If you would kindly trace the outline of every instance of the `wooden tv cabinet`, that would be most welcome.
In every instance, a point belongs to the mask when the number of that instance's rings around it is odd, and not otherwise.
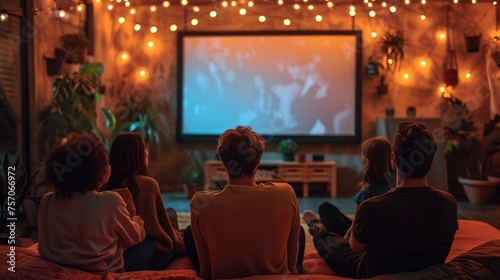
[[[283,161],[262,161],[257,171],[256,182],[265,182],[278,181],[290,183],[302,183],[302,197],[309,197],[309,183],[326,183],[331,198],[337,197],[337,181],[336,183],[337,174],[336,161],[327,160],[325,161],[287,162]],[[227,182],[227,178],[226,171],[221,160],[205,160],[205,190],[209,190],[212,182]]]

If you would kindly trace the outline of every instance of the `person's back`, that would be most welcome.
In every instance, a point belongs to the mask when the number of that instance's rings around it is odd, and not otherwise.
[[[385,194],[369,199],[362,203],[358,209],[358,217],[367,217],[362,221],[354,221],[361,227],[370,228],[361,234],[356,232],[355,237],[359,242],[371,245],[362,261],[362,265],[365,275],[375,275],[407,271],[416,271],[431,265],[444,263],[452,244],[457,225],[457,211],[455,199],[448,193],[441,191],[429,186],[420,187],[396,188]]]
[[[278,183],[274,184],[268,183],[251,187],[247,186],[227,185],[223,191],[216,191],[198,192],[194,197],[191,205],[193,236],[203,236],[202,242],[196,238],[198,250],[206,248],[208,260],[200,257],[201,267],[208,267],[211,271],[202,271],[202,277],[208,276],[213,279],[245,277],[250,275],[283,274],[289,273],[288,253],[297,255],[297,249],[294,253],[289,251],[289,246],[297,247],[299,231],[300,219],[297,200],[293,190],[288,184]],[[199,211],[199,205],[195,205],[202,201],[206,201],[206,207]]]

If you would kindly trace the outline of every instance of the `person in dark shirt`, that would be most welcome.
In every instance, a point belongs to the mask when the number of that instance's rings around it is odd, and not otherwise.
[[[365,278],[390,273],[416,271],[435,264],[443,264],[450,250],[458,226],[457,215],[457,205],[453,196],[446,192],[433,188],[427,184],[426,176],[430,169],[437,148],[437,144],[431,132],[422,124],[410,121],[404,121],[399,124],[393,143],[392,162],[396,170],[396,186],[387,193],[366,200],[359,205],[356,212],[349,241],[334,232],[326,231],[318,232],[313,239],[317,251],[332,269],[340,276],[354,278]]]

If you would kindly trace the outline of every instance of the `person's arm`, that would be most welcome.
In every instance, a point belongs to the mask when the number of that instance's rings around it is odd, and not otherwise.
[[[116,204],[117,210],[115,216],[116,224],[116,228],[115,230],[118,237],[121,245],[126,248],[137,244],[144,240],[146,236],[146,233],[144,227],[144,222],[139,216],[135,216],[131,218],[126,205],[122,198],[115,192],[110,192],[116,195]]]
[[[360,253],[364,252],[367,250],[368,244],[363,244],[359,242],[355,239],[354,235],[351,234],[349,241],[350,245],[353,250],[354,251]]]
[[[200,211],[194,204],[193,206],[193,201],[199,201],[205,199],[198,199],[197,196],[202,196],[202,194],[198,193],[193,196],[190,206],[191,220],[191,228],[197,251],[200,267],[200,277],[204,279],[211,279],[211,264],[210,257],[208,251],[208,246],[205,238],[202,231],[202,225],[203,221],[200,220],[198,215]]]
[[[361,203],[356,210],[355,217],[350,229],[351,233],[349,238],[349,242],[351,247],[353,251],[360,253],[367,251],[370,235],[369,230],[370,230],[368,217],[366,214],[366,203]]]
[[[292,225],[291,227],[287,245],[287,255],[288,265],[291,273],[296,274],[298,273],[297,268],[297,264],[299,248],[300,226],[300,218],[299,207],[297,199],[293,192],[293,197],[294,213]]]

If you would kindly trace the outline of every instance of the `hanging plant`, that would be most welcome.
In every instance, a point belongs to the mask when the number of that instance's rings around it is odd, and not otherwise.
[[[464,35],[465,42],[466,44],[467,53],[478,52],[480,48],[480,44],[482,33],[478,34],[480,35],[472,36],[470,36]]]
[[[371,57],[370,55],[368,64],[366,66],[366,73],[368,77],[377,76],[379,75],[379,68],[380,68],[384,69],[383,65],[379,62],[372,59],[372,55]]]
[[[447,37],[446,35],[447,41],[447,55],[444,62],[443,67],[444,68],[443,73],[443,80],[446,86],[454,87],[458,84],[459,80],[458,73],[458,66],[457,62],[456,53],[454,49],[452,48],[451,44],[450,36],[451,38],[449,23],[449,6],[446,9],[446,23]]]
[[[382,37],[380,50],[386,59],[387,70],[390,71],[394,69],[404,58],[404,47],[406,43],[405,31],[398,29],[386,32]]]

